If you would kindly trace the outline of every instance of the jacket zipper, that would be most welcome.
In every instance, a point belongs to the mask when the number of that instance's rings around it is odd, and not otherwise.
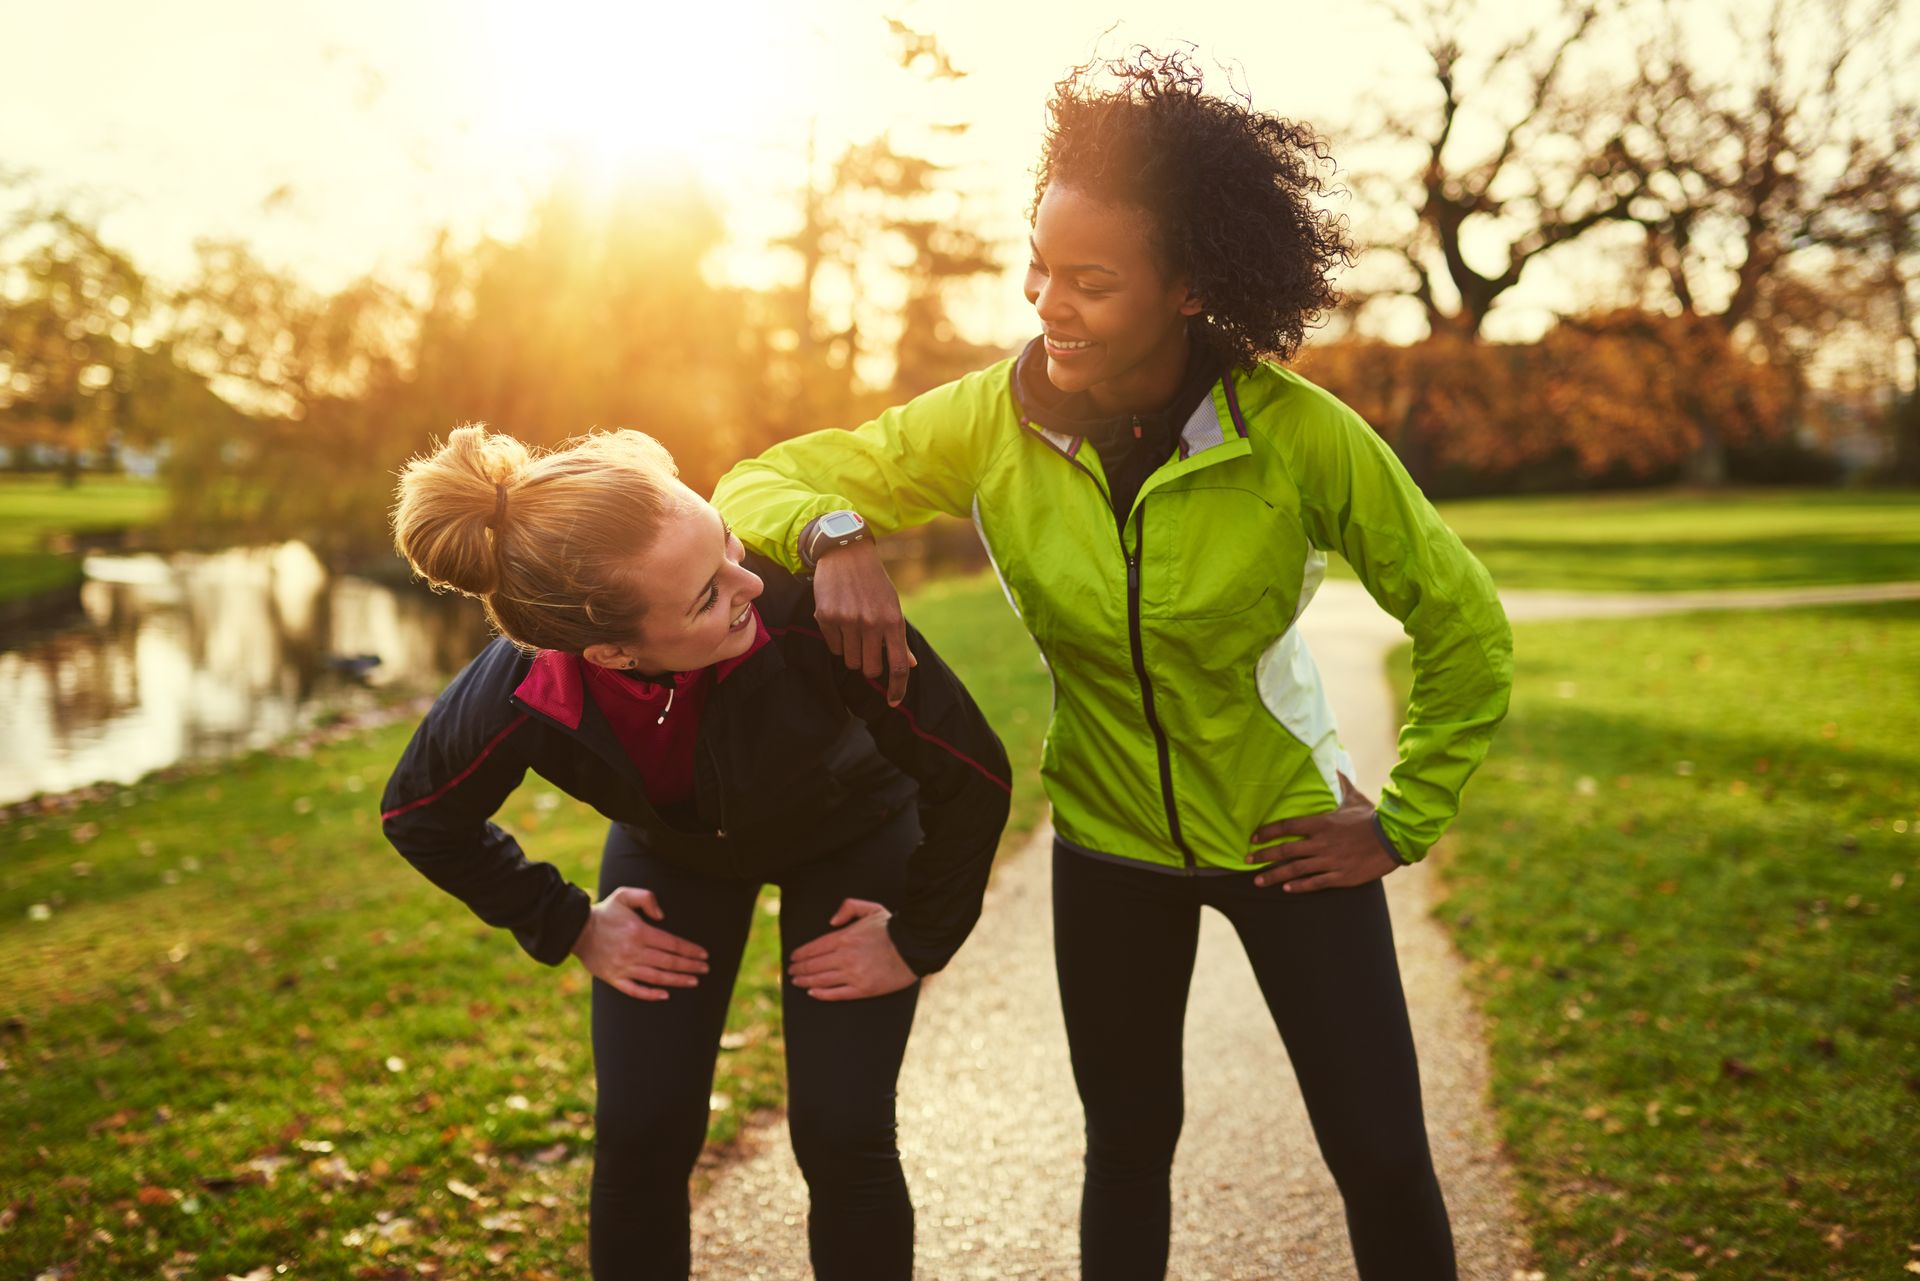
[[[716,837],[724,839],[728,836],[725,803],[725,787],[723,774],[715,751],[710,740],[704,735],[696,735],[701,739],[714,770],[715,783],[714,787],[716,800],[719,812],[719,825],[715,833]]]
[[[1197,872],[1196,859],[1183,839],[1172,785],[1169,743],[1156,715],[1152,687],[1146,670],[1142,640],[1139,559],[1143,547],[1144,501],[1137,501],[1135,508],[1135,537],[1133,550],[1127,553],[1123,537],[1123,551],[1126,555],[1128,574],[1129,630],[1133,664],[1140,687],[1145,717],[1155,739],[1163,803],[1172,839],[1181,852],[1189,875]]]
[[[1131,553],[1127,548],[1125,516],[1115,512],[1116,529],[1121,552],[1126,561],[1128,573],[1129,635],[1134,669],[1141,688],[1144,714],[1155,741],[1163,803],[1172,839],[1181,852],[1188,874],[1197,874],[1197,861],[1182,835],[1172,787],[1169,745],[1154,708],[1152,688],[1146,671],[1141,637],[1139,552],[1143,541],[1144,497],[1135,499],[1135,546]],[[1086,475],[1111,507],[1111,493],[1086,465],[1046,441]],[[1021,427],[1040,436],[1028,420],[1022,417]]]

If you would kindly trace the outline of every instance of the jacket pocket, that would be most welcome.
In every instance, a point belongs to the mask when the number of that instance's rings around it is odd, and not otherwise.
[[[1305,548],[1304,533],[1284,519],[1275,505],[1254,490],[1228,486],[1155,489],[1143,501],[1138,542],[1141,617],[1145,619],[1185,621],[1234,618],[1259,606],[1283,579],[1295,580]]]

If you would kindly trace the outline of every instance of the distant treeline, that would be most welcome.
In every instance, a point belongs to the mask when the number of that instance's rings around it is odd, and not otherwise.
[[[1901,58],[1893,8],[1851,0],[1774,5],[1772,22],[1736,24],[1737,66],[1701,66],[1669,7],[1565,0],[1516,44],[1475,36],[1476,5],[1436,0],[1398,10],[1432,64],[1428,108],[1327,134],[1385,167],[1347,172],[1359,255],[1344,307],[1307,347],[1302,367],[1366,415],[1436,495],[1691,480],[1824,481],[1840,471],[1836,441],[1883,475],[1920,483],[1920,430],[1913,388],[1920,328],[1920,87],[1881,66]],[[795,201],[792,283],[753,289],[715,283],[704,270],[725,229],[707,196],[683,184],[635,184],[605,197],[563,180],[538,204],[520,238],[467,244],[444,236],[408,280],[369,279],[319,294],[236,243],[202,243],[197,272],[180,287],[161,287],[68,206],[36,198],[24,177],[0,235],[0,440],[12,459],[106,468],[128,449],[160,457],[179,537],[206,540],[299,535],[336,563],[383,555],[387,499],[396,467],[454,424],[478,420],[544,443],[596,427],[641,427],[668,443],[693,487],[704,489],[734,460],[798,431],[845,424],[1001,355],[958,335],[949,315],[955,288],[993,275],[1019,228],[988,232],[929,148],[905,144],[897,132],[845,150]],[[1494,343],[1484,333],[1528,267],[1576,247],[1613,278],[1531,343]],[[902,65],[932,78],[964,74],[924,53],[929,36],[898,25]],[[1422,316],[1427,337],[1409,346],[1374,340],[1393,311]],[[1637,54],[1613,75],[1591,56],[1612,23]],[[895,371],[883,386],[855,377],[875,364]],[[875,269],[892,274],[889,290],[868,289]]]

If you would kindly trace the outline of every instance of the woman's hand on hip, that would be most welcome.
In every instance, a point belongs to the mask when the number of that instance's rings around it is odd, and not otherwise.
[[[843,658],[848,668],[861,670],[869,680],[880,681],[884,675],[887,702],[896,707],[904,697],[910,671],[916,664],[907,643],[905,623],[898,596],[874,543],[865,540],[822,554],[813,574],[816,617],[828,647]]]
[[[572,950],[591,974],[630,997],[646,1000],[666,1000],[672,988],[693,987],[708,970],[706,949],[648,922],[665,920],[665,914],[651,890],[621,886],[595,906]]]
[[[1256,849],[1246,855],[1246,862],[1272,864],[1255,877],[1255,884],[1266,887],[1277,883],[1290,893],[1361,885],[1378,880],[1402,864],[1386,847],[1375,822],[1373,802],[1360,792],[1344,774],[1339,776],[1343,795],[1340,806],[1331,812],[1278,821],[1259,828],[1251,838]],[[1277,846],[1269,844],[1284,837],[1298,838]]]
[[[887,924],[892,914],[878,902],[847,898],[830,920],[833,930],[795,949],[788,970],[794,984],[820,1000],[854,1000],[885,995],[908,987],[918,978],[892,944]]]

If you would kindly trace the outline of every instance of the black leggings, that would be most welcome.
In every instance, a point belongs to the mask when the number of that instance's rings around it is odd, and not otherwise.
[[[1350,1238],[1362,1281],[1445,1281],[1456,1276],[1450,1226],[1427,1146],[1415,1056],[1382,884],[1294,894],[1253,885],[1252,874],[1189,877],[1118,865],[1055,845],[1053,886],[1056,962],[1075,1078],[1086,1111],[1088,1147],[1081,1219],[1082,1276],[1087,1281],[1160,1281],[1168,1263],[1171,1167],[1183,1119],[1182,1032],[1203,904],[1221,910],[1239,934],[1297,1074],[1317,1141],[1344,1200]]]
[[[705,1140],[713,1072],[731,992],[760,885],[701,876],[650,855],[617,825],[608,835],[600,873],[600,897],[623,885],[652,889],[666,915],[661,926],[708,949],[710,970],[693,989],[676,989],[667,1001],[636,1000],[597,980],[592,985],[592,1031],[598,1094],[590,1214],[591,1274],[600,1281],[688,1277],[690,1265],[689,1177]],[[895,1084],[917,1002],[918,983],[885,997],[845,1002],[823,1002],[782,981],[791,1142],[810,1191],[809,1241],[815,1274],[821,1281],[855,1278],[906,1281],[912,1269],[913,1214],[896,1147]],[[782,956],[827,931],[829,918],[847,896],[897,903],[908,856],[920,839],[917,817],[911,807],[854,847],[779,875]]]

